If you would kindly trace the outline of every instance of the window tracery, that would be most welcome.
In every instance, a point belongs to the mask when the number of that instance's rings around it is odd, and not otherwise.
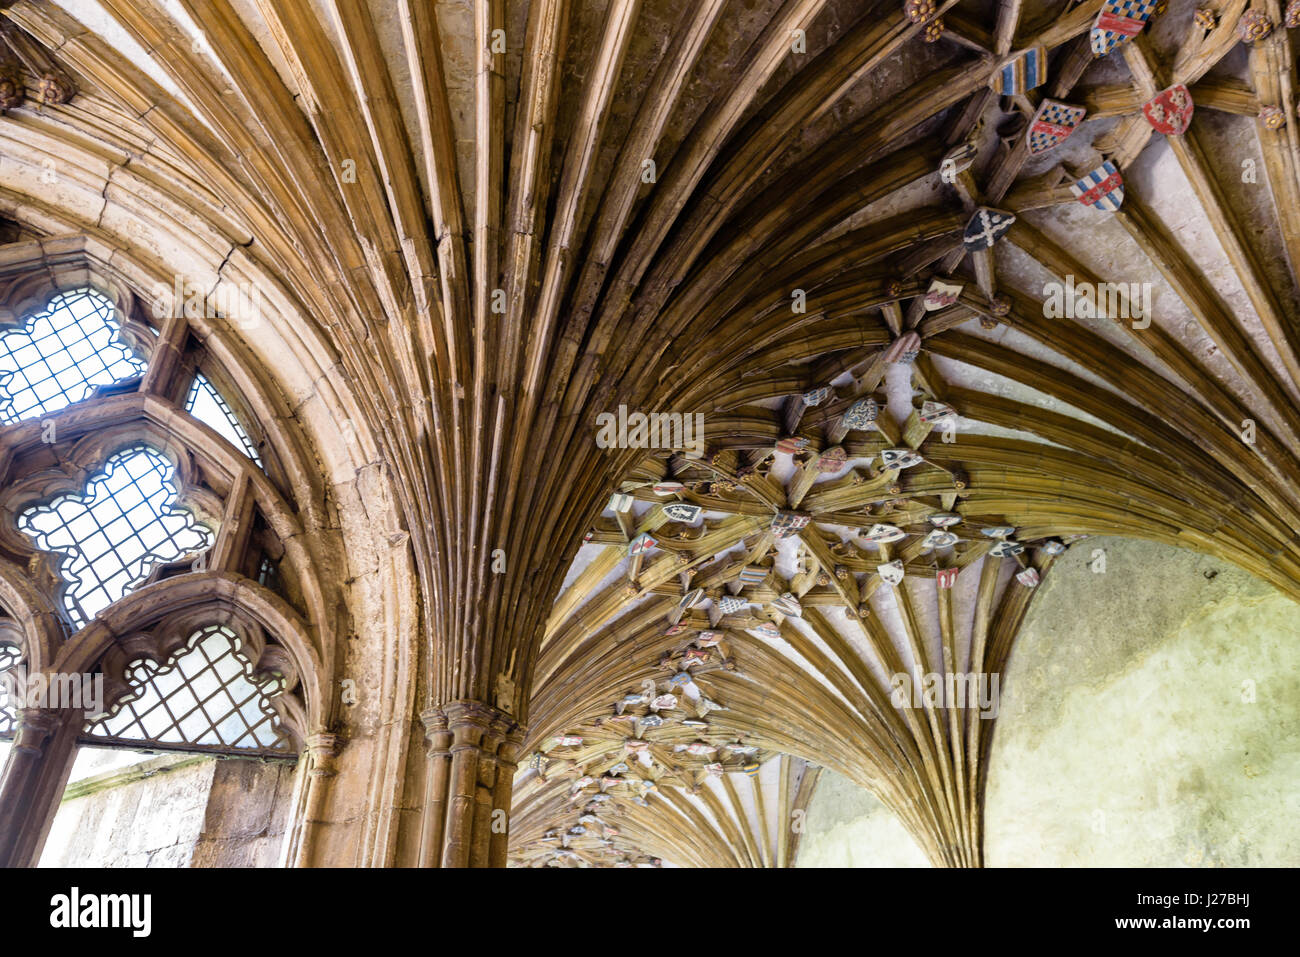
[[[15,730],[16,720],[13,705],[10,699],[10,692],[5,680],[6,673],[19,663],[21,652],[14,644],[0,644],[0,740],[6,740],[12,737]]]
[[[131,688],[109,715],[92,722],[85,733],[85,740],[121,744],[140,742],[174,748],[290,754],[295,750],[291,738],[271,700],[287,691],[288,680],[282,672],[258,673],[236,632],[222,624],[201,627],[162,665],[143,656],[128,665],[124,674]]]
[[[92,395],[96,387],[119,382],[141,374],[146,365],[122,339],[111,300],[91,289],[83,288],[55,295],[44,309],[30,314],[23,324],[0,335],[0,423],[7,424],[57,411]]]
[[[192,514],[174,505],[178,491],[174,483],[174,467],[162,454],[142,445],[114,454],[81,494],[65,494],[46,504],[29,507],[18,516],[18,528],[32,538],[40,550],[65,555],[60,571],[66,585],[63,596],[64,606],[73,624],[80,627],[143,582],[153,566],[206,550],[214,542],[212,531],[194,521]]]
[[[6,289],[0,311],[10,323],[0,327],[0,511],[0,558],[62,612],[50,646],[39,656],[48,670],[55,656],[77,658],[79,672],[105,682],[104,708],[87,716],[77,740],[85,745],[295,758],[308,730],[320,724],[309,712],[321,706],[314,673],[319,659],[304,621],[303,595],[317,594],[304,580],[300,549],[290,559],[283,544],[297,533],[294,510],[279,496],[260,453],[261,426],[241,397],[222,394],[230,385],[210,350],[210,340],[192,334],[184,316],[154,328],[142,303],[120,287],[110,295],[83,283],[42,295],[39,284],[20,282]],[[2,674],[26,659],[22,633],[0,642],[0,739],[17,733],[11,690],[3,688]],[[254,480],[209,437],[185,422],[200,421],[260,469]],[[151,597],[132,606],[131,595],[148,586]],[[99,622],[116,614],[108,640]],[[41,418],[39,438],[29,421]],[[78,658],[82,645],[98,649]]]

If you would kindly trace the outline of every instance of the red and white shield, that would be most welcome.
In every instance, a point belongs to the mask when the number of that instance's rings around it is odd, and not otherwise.
[[[959,570],[955,568],[947,568],[938,570],[935,578],[939,588],[948,589],[953,587],[957,579]]]
[[[1029,588],[1036,587],[1040,582],[1040,576],[1037,570],[1032,567],[1027,567],[1016,575],[1017,581],[1023,586]]]
[[[776,444],[776,451],[788,454],[794,454],[806,448],[809,443],[808,439],[800,436],[781,438]]]
[[[1190,92],[1184,84],[1176,84],[1161,92],[1143,106],[1143,113],[1156,131],[1166,135],[1180,135],[1186,131],[1190,124],[1194,107]]]
[[[961,284],[947,283],[936,278],[931,282],[923,299],[923,306],[926,311],[934,311],[949,307],[956,303],[963,288]]]
[[[921,340],[919,334],[914,331],[910,331],[896,338],[885,351],[884,356],[885,361],[889,363],[899,362],[910,363],[918,357],[921,346]]]
[[[847,454],[842,446],[835,446],[823,452],[817,461],[817,468],[820,473],[833,473],[843,468],[847,461]]]

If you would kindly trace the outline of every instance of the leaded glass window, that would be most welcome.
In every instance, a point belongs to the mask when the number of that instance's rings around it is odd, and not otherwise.
[[[4,674],[18,663],[20,655],[18,647],[8,644],[0,644],[0,738],[11,738],[15,731],[16,717],[9,693],[4,680]]]
[[[18,515],[18,528],[33,538],[40,550],[65,554],[60,571],[67,585],[63,598],[69,617],[78,628],[143,582],[152,566],[208,549],[215,540],[212,532],[175,504],[174,466],[161,454],[143,445],[114,454],[83,492],[62,495],[48,504],[32,506]]]
[[[198,420],[211,427],[242,451],[261,468],[262,463],[255,446],[227,403],[207,378],[200,373],[196,375],[185,403],[185,409]]]
[[[87,397],[95,387],[140,375],[146,366],[122,340],[113,305],[106,297],[88,288],[54,295],[45,310],[29,316],[22,326],[0,333],[0,423],[6,424],[54,412]]]
[[[147,742],[183,749],[233,750],[293,754],[293,745],[269,700],[284,690],[280,675],[258,675],[240,645],[239,637],[226,626],[214,625],[197,630],[173,660],[161,666],[145,658],[128,666],[127,676],[133,690],[115,712],[88,727],[85,737],[118,743]]]

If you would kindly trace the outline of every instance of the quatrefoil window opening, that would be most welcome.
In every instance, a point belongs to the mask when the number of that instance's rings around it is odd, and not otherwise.
[[[209,549],[215,540],[212,531],[195,521],[190,513],[174,505],[178,492],[174,482],[174,465],[158,452],[142,445],[111,455],[100,472],[91,478],[83,492],[63,495],[47,504],[32,506],[18,515],[18,528],[33,539],[40,550],[65,555],[59,571],[67,584],[62,600],[70,619],[78,629],[143,582],[153,566]]]
[[[22,326],[0,334],[0,423],[7,424],[54,412],[87,397],[95,387],[116,382],[141,374],[146,366],[121,339],[112,302],[88,287],[55,295],[43,311],[30,315]]]
[[[277,673],[257,676],[235,633],[225,626],[213,625],[197,630],[179,653],[162,666],[144,658],[128,666],[127,675],[132,691],[114,713],[92,724],[84,736],[89,739],[108,739],[115,743],[137,742],[219,749],[236,749],[292,753],[293,746],[269,700],[284,691],[284,678]]]
[[[19,648],[10,644],[0,644],[0,739],[8,739],[12,737],[16,729],[16,717],[9,693],[3,680],[3,675],[18,663],[20,656]]]

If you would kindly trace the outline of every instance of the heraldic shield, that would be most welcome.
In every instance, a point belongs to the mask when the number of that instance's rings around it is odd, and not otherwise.
[[[1189,127],[1194,107],[1190,92],[1184,84],[1177,84],[1161,92],[1143,106],[1143,113],[1156,131],[1166,135],[1181,135]]]
[[[1098,167],[1076,181],[1071,187],[1072,192],[1081,203],[1105,211],[1114,211],[1119,209],[1123,201],[1124,195],[1123,179],[1117,167],[1107,159]]]

